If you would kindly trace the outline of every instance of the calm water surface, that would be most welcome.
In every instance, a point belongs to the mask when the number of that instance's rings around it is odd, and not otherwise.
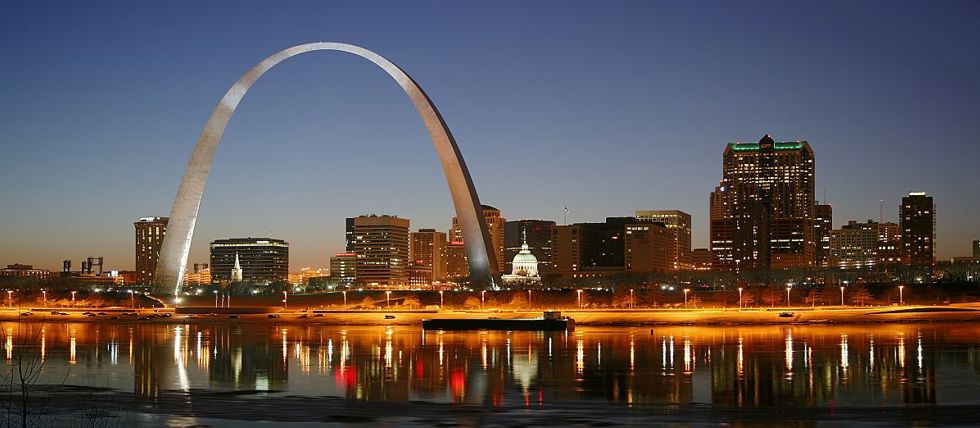
[[[515,406],[538,407],[581,400],[627,406],[701,403],[715,407],[868,407],[980,405],[980,326],[948,324],[926,325],[707,327],[621,328],[581,328],[569,333],[505,332],[425,332],[413,327],[284,326],[269,324],[188,324],[184,325],[60,323],[36,324],[3,323],[6,364],[11,367],[19,355],[36,355],[45,362],[41,382],[112,388],[146,402],[191,391],[266,391],[260,395],[335,397],[358,401],[465,403],[481,406]]]

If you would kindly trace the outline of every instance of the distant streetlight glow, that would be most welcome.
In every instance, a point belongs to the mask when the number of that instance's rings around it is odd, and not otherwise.
[[[790,300],[790,295],[791,287],[786,287],[786,300],[787,306],[789,306],[791,305]]]
[[[904,305],[903,295],[903,291],[904,285],[899,285],[898,287],[900,294],[900,300],[899,304],[902,305]]]
[[[684,296],[684,300],[685,308],[688,308],[688,294],[690,290],[691,289],[686,288],[684,290],[683,288]]]
[[[582,308],[582,294],[583,290],[579,289],[575,291],[577,291],[577,299],[578,307],[581,308]]]
[[[743,302],[742,298],[743,292],[743,288],[741,287],[738,288],[739,296],[739,309],[740,311],[743,307]]]
[[[840,287],[841,297],[841,305],[844,306],[844,291],[845,287],[843,286]]]
[[[284,298],[283,299],[283,305],[284,309],[288,308],[288,291],[284,290],[283,293]]]

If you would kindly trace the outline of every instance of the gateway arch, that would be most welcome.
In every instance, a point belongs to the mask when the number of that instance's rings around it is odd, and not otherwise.
[[[211,163],[225,128],[243,97],[256,81],[266,72],[279,63],[294,56],[313,51],[338,51],[350,53],[370,61],[388,73],[401,87],[411,100],[428,130],[443,168],[463,234],[471,280],[480,286],[493,287],[499,274],[495,255],[482,213],[482,207],[461,153],[447,125],[432,102],[419,85],[406,73],[396,65],[372,51],[350,44],[327,42],[318,42],[294,46],[271,55],[247,71],[225,94],[204,127],[186,168],[174,202],[156,270],[155,293],[162,295],[173,295],[179,299],[196,221]]]

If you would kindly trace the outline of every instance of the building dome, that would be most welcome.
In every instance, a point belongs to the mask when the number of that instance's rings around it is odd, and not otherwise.
[[[536,257],[532,254],[526,241],[526,232],[525,230],[523,242],[521,249],[517,255],[515,255],[512,261],[512,271],[511,275],[530,277],[538,277],[538,262]]]

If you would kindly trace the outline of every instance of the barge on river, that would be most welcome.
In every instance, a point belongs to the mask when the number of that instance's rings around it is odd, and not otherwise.
[[[562,317],[560,312],[547,311],[541,318],[521,319],[477,318],[456,318],[422,319],[422,327],[426,330],[454,330],[458,331],[473,330],[535,331],[569,331],[574,330],[574,319],[567,317]]]

